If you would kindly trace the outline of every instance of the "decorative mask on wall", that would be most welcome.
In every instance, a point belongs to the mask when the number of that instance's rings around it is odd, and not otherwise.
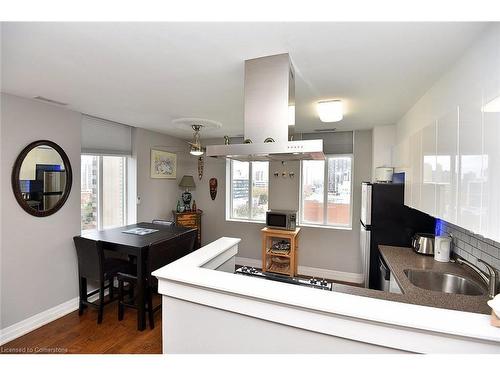
[[[216,178],[211,178],[209,181],[210,195],[212,200],[215,200],[217,193],[217,185],[218,183]]]

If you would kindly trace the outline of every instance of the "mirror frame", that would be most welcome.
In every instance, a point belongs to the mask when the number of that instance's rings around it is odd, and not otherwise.
[[[58,144],[48,140],[40,140],[33,142],[26,146],[17,157],[13,167],[11,178],[11,182],[14,195],[18,203],[22,209],[31,215],[38,217],[43,217],[51,215],[57,212],[64,204],[69,196],[72,185],[72,168],[68,156]],[[27,205],[22,196],[19,181],[20,170],[23,162],[29,152],[39,146],[49,146],[58,152],[63,161],[66,172],[66,181],[65,190],[61,198],[53,208],[43,211],[39,211]]]

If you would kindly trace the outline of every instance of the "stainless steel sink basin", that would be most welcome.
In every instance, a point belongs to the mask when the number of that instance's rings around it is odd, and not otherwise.
[[[447,293],[467,295],[483,295],[487,294],[487,289],[478,283],[470,279],[459,276],[453,274],[430,271],[426,271],[407,269],[403,271],[412,284],[420,288],[435,291]]]

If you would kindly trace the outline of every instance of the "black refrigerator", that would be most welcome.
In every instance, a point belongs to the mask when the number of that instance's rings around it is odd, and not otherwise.
[[[371,289],[381,289],[380,253],[378,249],[378,245],[386,245],[410,247],[412,235],[419,232],[434,233],[435,229],[435,218],[416,210],[410,208],[404,205],[404,185],[395,183],[375,183],[363,182],[362,187],[360,229],[360,248],[363,265],[364,281],[364,286]]]

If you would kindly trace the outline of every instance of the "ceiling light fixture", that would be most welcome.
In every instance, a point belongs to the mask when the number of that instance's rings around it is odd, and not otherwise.
[[[202,145],[201,146],[200,135],[200,131],[203,126],[201,125],[194,124],[192,127],[194,131],[193,140],[193,142],[188,142],[189,145],[190,143],[190,154],[194,156],[200,156],[204,154],[204,149]]]
[[[194,146],[193,145],[190,151],[190,154],[194,156],[200,156],[204,154],[204,151],[201,149]]]
[[[329,100],[327,101],[322,101],[318,102],[316,107],[319,117],[322,122],[335,122],[339,121],[343,119],[343,109],[341,100]]]
[[[482,112],[500,112],[500,96],[499,96],[486,103],[482,108]]]

